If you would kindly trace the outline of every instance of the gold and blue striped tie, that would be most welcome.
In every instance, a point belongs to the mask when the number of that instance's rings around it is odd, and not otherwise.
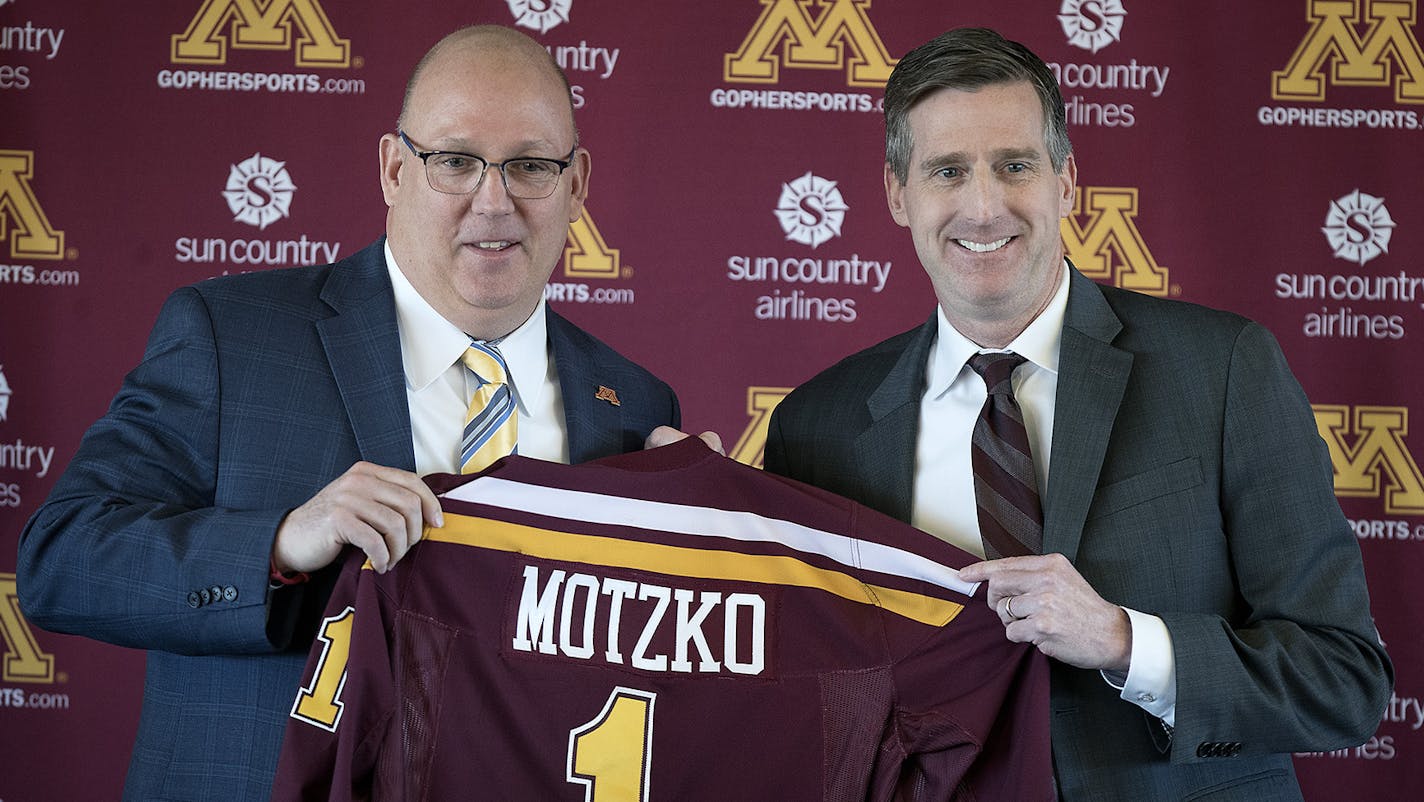
[[[508,384],[506,365],[497,348],[491,345],[473,342],[462,357],[463,364],[480,380],[467,411],[460,452],[460,473],[465,474],[480,472],[498,459],[517,452],[517,414],[516,405]]]

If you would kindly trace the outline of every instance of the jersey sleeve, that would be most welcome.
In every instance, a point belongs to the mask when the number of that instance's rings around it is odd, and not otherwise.
[[[398,680],[398,643],[391,635],[396,628],[391,618],[389,595],[380,576],[365,566],[365,555],[353,549],[347,556],[340,577],[329,602],[290,711],[273,792],[272,800],[351,800],[371,798],[373,778],[393,721]]]

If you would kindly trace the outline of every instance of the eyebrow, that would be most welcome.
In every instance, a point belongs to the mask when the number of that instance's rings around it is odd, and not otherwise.
[[[994,162],[1011,161],[1041,161],[1047,158],[1043,152],[1034,148],[1015,148],[998,149],[991,152],[991,157]],[[967,153],[959,151],[938,155],[927,158],[920,163],[921,169],[930,170],[949,165],[964,164],[971,161]]]
[[[507,158],[562,158],[568,150],[555,157],[534,156],[533,154],[542,150],[554,150],[558,147],[552,140],[528,140],[517,143],[514,149],[515,155]],[[466,140],[458,138],[450,138],[443,141],[449,144],[431,143],[436,151],[473,155],[485,158],[487,154],[482,154]]]

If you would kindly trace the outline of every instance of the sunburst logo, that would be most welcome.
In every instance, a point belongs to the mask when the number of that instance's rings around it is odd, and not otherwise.
[[[1322,231],[1325,235],[1337,258],[1355,262],[1363,267],[1367,262],[1388,251],[1388,247],[1395,225],[1382,199],[1357,190],[1332,202]]]
[[[236,221],[264,229],[273,222],[289,216],[292,197],[297,188],[282,162],[255,153],[252,157],[232,166],[223,194]]]
[[[514,17],[516,25],[545,33],[562,23],[569,22],[572,0],[507,0],[510,11]]]
[[[12,393],[11,389],[6,380],[3,370],[3,365],[0,365],[0,422],[8,420],[8,406]]]
[[[783,186],[775,214],[788,240],[816,247],[823,243],[841,235],[841,228],[848,208],[835,182],[813,175],[809,170],[806,174]]]
[[[1119,41],[1126,11],[1121,0],[1063,0],[1058,18],[1070,45],[1096,53],[1105,47]]]

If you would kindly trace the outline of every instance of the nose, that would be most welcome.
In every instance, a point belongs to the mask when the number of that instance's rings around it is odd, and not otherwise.
[[[969,218],[976,223],[989,223],[1002,215],[1004,206],[1003,186],[990,170],[976,170],[970,179],[967,189],[968,194],[966,208]]]
[[[497,167],[489,166],[476,189],[470,193],[471,210],[478,214],[508,214],[514,210],[514,202],[505,186],[502,173]]]

